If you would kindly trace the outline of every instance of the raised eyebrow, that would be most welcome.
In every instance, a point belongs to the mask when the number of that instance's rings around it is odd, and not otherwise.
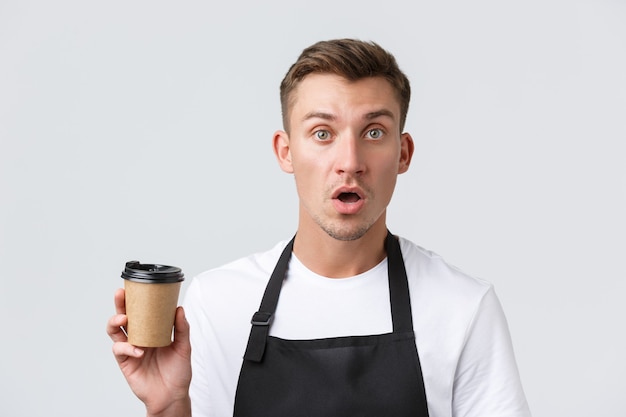
[[[336,120],[336,116],[330,113],[323,112],[319,111],[308,112],[302,119],[304,121],[315,118],[318,118],[326,120],[332,121]]]
[[[380,110],[368,113],[364,116],[364,119],[369,120],[377,118],[383,116],[391,118],[393,121],[394,117],[394,113],[386,109],[382,109]]]

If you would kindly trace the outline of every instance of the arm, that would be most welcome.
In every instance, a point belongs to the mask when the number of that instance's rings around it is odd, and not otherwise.
[[[125,314],[125,294],[123,289],[118,289],[115,294],[115,304],[117,314],[110,319],[107,324],[107,332],[113,341],[113,352],[117,362],[130,387],[137,397],[145,404],[148,417],[191,417],[191,405],[189,395],[189,388],[191,377],[191,349],[189,339],[189,327],[182,307],[178,307],[176,312],[173,343],[169,346],[160,348],[138,348],[128,343],[127,338],[121,327],[127,325],[127,318]]]
[[[531,417],[521,384],[510,335],[505,316],[493,287],[484,296],[476,312],[466,335],[464,347],[458,362],[454,383],[452,408],[454,416],[479,417]]]

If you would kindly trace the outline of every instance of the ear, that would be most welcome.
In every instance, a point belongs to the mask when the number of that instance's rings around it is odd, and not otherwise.
[[[284,131],[279,131],[274,132],[273,141],[273,149],[278,162],[280,167],[284,172],[289,173],[293,173],[293,167],[291,157],[289,135]]]
[[[399,174],[405,173],[408,169],[410,165],[414,151],[414,143],[412,138],[409,133],[403,133],[400,138],[401,142],[400,158],[399,162],[398,171]]]

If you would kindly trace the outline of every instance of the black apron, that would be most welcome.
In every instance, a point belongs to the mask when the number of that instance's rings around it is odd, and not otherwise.
[[[327,417],[334,416],[357,417],[428,417],[425,389],[413,329],[408,283],[403,259],[398,240],[389,231],[385,243],[388,261],[388,274],[393,332],[380,335],[352,336],[307,340],[287,340],[267,335],[293,248],[293,238],[283,251],[266,288],[259,311],[252,317],[252,327],[236,391],[234,410],[234,417]]]

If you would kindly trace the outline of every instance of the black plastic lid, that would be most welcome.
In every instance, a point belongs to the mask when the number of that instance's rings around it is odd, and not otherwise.
[[[154,264],[142,264],[138,261],[130,261],[126,263],[125,268],[121,275],[122,278],[131,281],[145,283],[172,283],[184,281],[184,275],[179,267]]]

